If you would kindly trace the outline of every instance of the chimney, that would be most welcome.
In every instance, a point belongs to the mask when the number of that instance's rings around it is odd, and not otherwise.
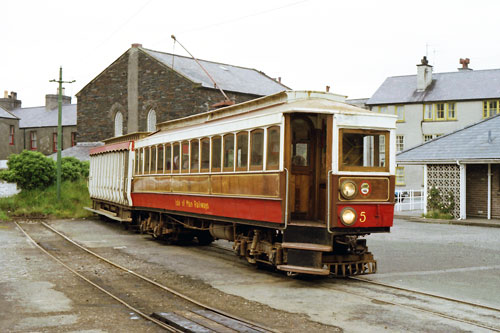
[[[457,69],[460,71],[471,71],[472,69],[468,67],[469,63],[470,63],[470,59],[469,58],[465,58],[465,59],[460,58],[459,62],[462,66],[462,67]]]
[[[15,92],[11,92],[9,96],[8,91],[4,91],[4,98],[0,98],[0,107],[1,107],[8,111],[11,111],[15,109],[20,108],[22,103],[21,100],[17,100],[17,93]]]
[[[45,97],[45,107],[47,111],[49,111],[58,108],[58,99],[59,87],[57,90],[57,94],[47,94]],[[67,105],[71,104],[71,97],[69,96],[65,96],[65,90],[63,87],[62,92],[62,105]]]
[[[330,90],[330,86],[327,85],[326,88],[326,92],[329,92]]]
[[[421,61],[421,64],[417,64],[417,91],[425,91],[428,86],[432,83],[432,66],[430,65],[429,64],[426,56],[424,56]]]
[[[132,46],[130,47],[135,48],[142,48],[142,44],[138,43],[134,43],[130,45]]]

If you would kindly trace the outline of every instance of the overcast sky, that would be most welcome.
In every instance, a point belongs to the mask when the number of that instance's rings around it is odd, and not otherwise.
[[[334,92],[354,98],[370,97],[387,76],[416,74],[416,65],[426,53],[435,72],[455,71],[459,66],[459,58],[471,58],[470,67],[474,69],[500,68],[500,1],[425,1],[390,1],[266,0],[238,1],[212,0],[208,1],[188,0],[177,1],[155,0],[10,0],[1,2],[0,98],[5,90],[16,91],[23,107],[44,105],[46,94],[56,92],[57,84],[47,82],[58,77],[59,66],[63,67],[63,80],[77,80],[72,84],[66,84],[66,94],[72,96],[128,49],[132,43],[141,43],[145,48],[186,55],[184,50],[169,37],[173,34],[197,58],[257,69],[272,77],[282,77],[282,82],[294,89],[323,90],[329,84]]]

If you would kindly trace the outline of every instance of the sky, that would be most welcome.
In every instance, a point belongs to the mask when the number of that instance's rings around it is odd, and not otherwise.
[[[369,98],[388,76],[416,75],[416,66],[426,54],[435,72],[457,71],[460,58],[470,58],[470,67],[476,70],[500,68],[500,20],[497,16],[500,11],[500,1],[424,0],[415,1],[393,0],[350,1],[322,0],[254,0],[250,1],[228,0],[184,0],[180,1],[158,0],[7,0],[0,3],[0,30],[2,34],[0,54],[0,91],[16,91],[23,107],[45,105],[45,94],[56,94],[57,84],[48,82],[59,77],[59,67],[63,66],[63,81],[77,81],[63,86],[76,104],[74,95],[135,43],[140,43],[145,48],[183,55],[188,54],[170,38],[171,34],[197,58],[257,69],[274,78],[281,77],[284,84],[295,90],[324,90],[327,85],[331,87],[330,91],[353,98]]]

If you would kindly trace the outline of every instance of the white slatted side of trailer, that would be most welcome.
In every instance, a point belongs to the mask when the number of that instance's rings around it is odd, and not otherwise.
[[[129,168],[127,164],[129,163],[129,151],[125,150],[108,152],[91,156],[91,165],[89,179],[89,193],[92,198],[128,206],[130,205],[128,191],[129,190],[128,181],[130,176],[128,173]]]

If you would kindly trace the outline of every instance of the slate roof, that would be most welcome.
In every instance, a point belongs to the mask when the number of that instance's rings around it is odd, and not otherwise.
[[[197,59],[223,90],[264,96],[290,89],[290,88],[278,82],[258,70],[236,66]],[[193,82],[200,83],[203,87],[214,88],[214,85],[207,75],[194,59],[187,57],[140,48],[145,52],[166,66],[172,69],[172,58],[174,58],[173,69]]]
[[[432,73],[432,84],[423,92],[416,92],[417,79],[416,75],[388,77],[370,99],[368,100],[367,105],[393,104],[403,104],[442,101],[475,100],[481,99],[500,98],[500,69],[492,69],[488,70],[473,70],[444,73]]]
[[[97,147],[104,145],[104,142],[81,142],[74,146],[61,150],[61,157],[74,157],[82,161],[90,161],[90,150]],[[49,157],[57,161],[57,153],[50,155]]]
[[[0,107],[0,118],[15,119],[19,119],[11,113],[6,110],[4,110],[4,109]]]
[[[58,108],[47,110],[45,106],[37,107],[19,108],[10,112],[20,119],[19,126],[21,128],[44,127],[58,126]],[[76,126],[77,120],[76,104],[68,104],[62,106],[62,126]]]
[[[397,154],[396,159],[398,164],[415,164],[438,163],[442,162],[455,163],[458,161],[468,162],[473,162],[490,161],[495,160],[500,162],[500,115],[495,116],[446,135],[441,136],[435,139]]]

